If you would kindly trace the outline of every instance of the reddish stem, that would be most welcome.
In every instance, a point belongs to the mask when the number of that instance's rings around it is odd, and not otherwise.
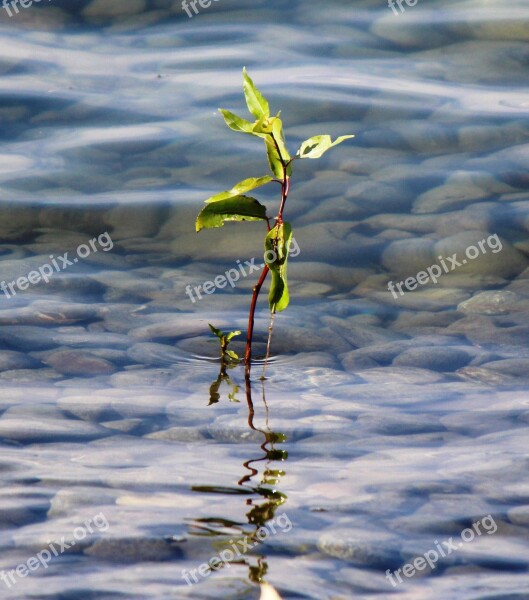
[[[251,365],[251,353],[254,323],[254,318],[258,296],[261,288],[267,276],[269,269],[266,264],[257,283],[253,289],[252,301],[250,308],[248,326],[247,339],[245,355],[246,377],[249,377]]]
[[[289,193],[290,187],[290,179],[286,173],[286,167],[284,167],[285,173],[284,177],[286,177],[282,183],[282,195],[280,207],[278,213],[277,219],[277,223],[282,224],[282,217],[285,204],[287,198]]]

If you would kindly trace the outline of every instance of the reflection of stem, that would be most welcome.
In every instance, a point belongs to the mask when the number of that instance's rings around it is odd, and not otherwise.
[[[270,429],[269,418],[269,408],[266,401],[264,380],[261,382],[262,398],[265,409],[265,430],[257,428],[254,423],[254,418],[255,414],[251,392],[251,382],[249,378],[246,381],[246,396],[249,410],[248,423],[250,428],[263,434],[264,440],[260,447],[265,455],[258,459],[251,459],[244,463],[245,468],[251,471],[251,474],[244,476],[237,484],[242,486],[249,481],[258,473],[250,464],[267,460],[267,468],[271,461],[286,460],[288,454],[281,450],[276,450],[274,444],[277,442],[281,443],[286,440],[286,435],[279,433],[275,433]],[[274,503],[278,505],[283,502],[281,493],[276,491],[268,490],[259,486],[256,490],[262,495],[273,497],[273,496],[278,495]]]
[[[261,385],[262,395],[262,399],[265,409],[265,416],[266,414],[265,421],[267,430],[270,432],[269,417],[269,409],[268,405],[266,401],[265,392],[265,387],[264,380],[262,380]]]
[[[255,413],[251,393],[251,381],[248,376],[245,381],[246,385],[246,397],[248,405],[249,414],[248,415],[248,424],[250,428],[257,431],[257,430],[253,422],[254,417]]]
[[[248,468],[252,473],[243,477],[238,483],[239,486],[250,481],[252,477],[259,472],[249,465],[254,462],[259,462],[268,459],[268,450],[266,447],[268,443],[268,436],[267,432],[257,428],[253,422],[255,413],[252,397],[251,382],[250,378],[246,378],[246,397],[249,411],[248,422],[249,427],[253,430],[262,433],[265,439],[261,447],[261,448],[265,454],[262,458],[250,460],[244,463],[245,468]],[[263,399],[265,403],[267,417],[266,418],[267,427],[269,430],[268,421],[268,406],[267,406],[264,394],[264,382],[263,384]]]

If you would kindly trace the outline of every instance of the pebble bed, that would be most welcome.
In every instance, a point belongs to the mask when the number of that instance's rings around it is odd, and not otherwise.
[[[106,233],[113,243],[11,297],[0,291],[0,571],[10,571],[100,513],[108,521],[108,530],[96,530],[9,588],[0,582],[1,598],[258,598],[259,588],[250,584],[257,564],[268,566],[265,578],[286,598],[518,599],[529,598],[529,482],[526,475],[529,426],[529,127],[527,123],[527,7],[514,0],[503,22],[488,18],[504,1],[432,2],[447,11],[436,19],[419,5],[397,18],[383,3],[361,0],[355,10],[336,0],[326,12],[313,0],[284,8],[294,23],[277,26],[278,3],[254,2],[250,17],[234,0],[223,0],[188,20],[179,2],[123,0],[52,4],[21,11],[15,24],[0,16],[0,37],[12,50],[1,58],[1,70],[21,88],[1,110],[5,139],[0,154],[0,280],[12,282],[67,252],[71,261],[80,246]],[[300,168],[286,207],[300,251],[288,264],[292,306],[276,319],[271,362],[263,389],[254,368],[253,400],[256,429],[250,429],[242,370],[230,370],[231,385],[222,383],[220,401],[210,405],[210,387],[218,378],[217,346],[206,325],[244,330],[255,274],[193,303],[185,292],[254,257],[260,263],[262,223],[195,234],[194,219],[203,199],[240,179],[240,164],[257,175],[264,166],[251,140],[235,138],[220,126],[215,106],[239,107],[240,65],[253,63],[275,104],[284,109],[287,136],[297,141],[321,131],[358,136],[327,160]],[[181,575],[207,561],[237,536],[254,532],[256,506],[289,517],[293,529],[271,536],[234,564],[188,587]],[[493,517],[498,530],[480,536],[395,587],[386,576],[488,515]],[[495,234],[502,245],[395,299],[387,286],[417,275],[445,256],[459,255]],[[256,320],[256,354],[264,351],[269,316],[263,308]],[[28,73],[28,50],[49,52],[35,80]],[[274,41],[277,67],[268,68],[262,56],[267,32]],[[246,32],[247,21],[266,24],[264,31]],[[270,499],[266,489],[285,495],[283,504]],[[317,44],[311,36],[316,25],[322,29]],[[50,88],[50,99],[33,99]]]

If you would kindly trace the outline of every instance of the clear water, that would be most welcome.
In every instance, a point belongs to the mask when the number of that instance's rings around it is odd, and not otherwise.
[[[94,251],[42,282],[0,297],[0,578],[4,598],[259,598],[261,581],[271,584],[283,598],[529,599],[529,480],[527,476],[529,314],[529,123],[529,8],[524,0],[420,1],[395,15],[383,0],[305,2],[218,0],[189,19],[179,2],[164,0],[53,1],[21,9],[11,18],[0,8],[1,163],[0,250],[2,281],[14,281],[93,240]],[[291,148],[310,135],[355,133],[357,137],[317,161],[299,163],[286,211],[300,249],[290,266],[292,305],[276,319],[269,378],[262,385],[257,364],[251,390],[245,389],[242,369],[230,369],[222,379],[207,324],[244,329],[254,274],[193,303],[185,292],[260,254],[262,226],[247,224],[194,234],[194,218],[204,198],[266,168],[260,143],[226,130],[216,109],[221,106],[243,114],[240,73],[244,64],[283,118]],[[481,241],[486,252],[414,291],[393,297],[387,287]],[[268,323],[264,297],[256,323],[256,354],[263,353]],[[204,577],[196,570],[223,551],[229,564]],[[414,574],[403,566],[427,555]],[[259,195],[272,207],[277,197],[266,191]]]

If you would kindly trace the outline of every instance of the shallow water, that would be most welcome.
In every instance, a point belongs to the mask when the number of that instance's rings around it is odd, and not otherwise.
[[[161,0],[52,1],[20,10],[11,18],[0,8],[1,71],[0,230],[1,280],[9,283],[57,260],[50,279],[0,297],[0,578],[4,598],[259,598],[259,582],[270,582],[283,598],[529,599],[529,493],[527,440],[529,417],[529,245],[528,6],[524,0],[421,1],[396,16],[383,0],[242,3],[220,0],[188,19],[180,3]],[[291,307],[276,318],[271,362],[263,385],[257,360],[251,389],[246,389],[240,366],[220,377],[216,343],[206,325],[244,330],[255,273],[193,302],[185,292],[255,257],[260,262],[262,227],[250,223],[194,234],[194,219],[204,198],[266,168],[260,143],[226,130],[216,109],[221,106],[242,114],[241,71],[244,64],[282,117],[291,148],[314,133],[357,134],[320,160],[298,163],[287,211],[300,252],[290,260]],[[387,283],[400,284],[439,261],[455,267],[411,292],[390,294]],[[264,353],[268,320],[264,299],[256,323],[256,355]],[[228,564],[204,577],[196,569],[223,552]],[[266,190],[257,196],[275,207],[276,197]],[[426,556],[414,574],[402,567]],[[461,261],[470,245],[477,257]]]

